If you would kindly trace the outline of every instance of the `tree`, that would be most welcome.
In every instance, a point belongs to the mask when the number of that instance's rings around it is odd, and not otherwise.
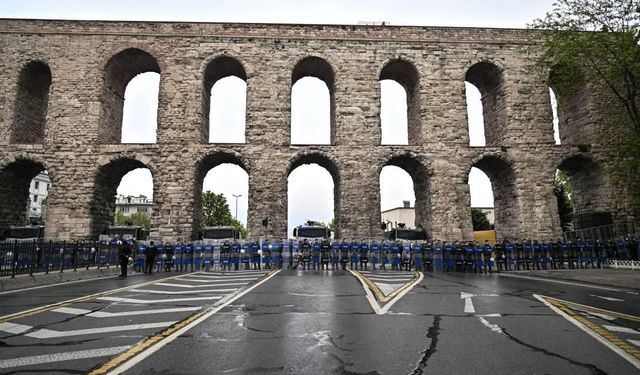
[[[561,227],[564,232],[571,230],[571,224],[574,218],[574,213],[572,199],[572,188],[567,176],[564,172],[557,170],[554,182],[554,193],[557,199]]]
[[[139,226],[140,227],[146,230],[150,230],[150,217],[147,213],[141,212],[135,212],[137,213],[132,213],[127,219],[126,221],[127,225]]]
[[[475,231],[486,230],[490,230],[494,228],[490,223],[487,217],[487,213],[477,208],[471,208],[473,230]]]
[[[543,31],[535,36],[543,36],[542,51],[535,65],[545,71],[551,66],[560,67],[554,71],[553,80],[559,91],[569,91],[587,83],[597,92],[607,93],[612,99],[607,101],[597,97],[595,101],[600,104],[606,116],[600,123],[597,132],[601,139],[607,140],[602,144],[606,155],[616,161],[608,166],[608,173],[612,181],[638,215],[640,206],[640,152],[640,70],[640,2],[636,0],[557,0],[544,18],[535,20],[530,28]]]
[[[202,196],[202,210],[201,227],[203,228],[209,226],[232,226],[237,228],[243,238],[247,238],[247,230],[238,220],[233,217],[226,199],[223,194],[217,194],[210,191],[205,191]]]
[[[126,225],[125,223],[126,217],[123,212],[122,210],[117,210],[114,216],[114,225],[121,226]]]
[[[335,233],[336,227],[337,226],[335,217],[333,218],[332,218],[328,225],[328,226],[332,233]]]

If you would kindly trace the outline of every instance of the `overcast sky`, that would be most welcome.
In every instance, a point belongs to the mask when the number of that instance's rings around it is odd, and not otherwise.
[[[295,1],[291,0],[269,1],[242,0],[226,1],[183,0],[179,1],[109,0],[100,1],[72,0],[1,0],[0,5],[0,17],[11,18],[188,21],[219,22],[255,22],[341,24],[356,24],[360,21],[385,21],[392,25],[509,27],[521,28],[550,9],[554,0],[442,0]],[[333,216],[333,189],[330,174],[319,167],[307,166],[296,170],[289,176],[289,230],[308,218],[328,222]],[[244,88],[242,80],[226,79],[215,85],[212,97],[212,135],[215,142],[244,142],[244,131],[237,124],[243,122],[245,103]],[[134,140],[138,142],[155,142],[154,126],[157,103],[157,76],[149,74],[128,85],[126,96],[126,107],[137,109],[125,113],[123,140]],[[327,108],[317,103],[329,98],[323,98],[322,82],[310,80],[302,85],[294,88],[292,103],[292,122],[300,124],[292,130],[293,143],[306,143],[308,138],[323,144],[326,133],[322,129],[328,115],[322,112],[300,117],[300,113],[310,113],[310,108]],[[238,219],[246,223],[247,195],[247,175],[238,167],[224,165],[218,167],[205,178],[205,189],[223,193],[227,198],[233,215],[236,208],[234,194],[242,194],[238,201]],[[387,143],[401,143],[406,140],[406,129],[394,127],[396,123],[406,124],[406,110],[402,89],[383,82],[382,87],[383,103],[382,128],[383,140]],[[400,206],[403,200],[414,200],[411,178],[399,168],[385,167],[381,177],[382,210]],[[152,189],[151,176],[148,171],[135,171],[125,177],[118,192],[127,195],[143,194],[151,196]],[[473,171],[470,180],[472,188],[472,206],[486,207],[494,205],[490,185],[484,174]],[[469,105],[469,113],[472,144],[482,144],[481,107]],[[478,94],[473,87],[467,90],[470,104],[479,102]],[[137,126],[127,126],[127,121]]]

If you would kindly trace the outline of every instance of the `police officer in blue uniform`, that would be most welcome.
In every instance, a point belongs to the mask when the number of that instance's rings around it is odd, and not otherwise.
[[[505,270],[510,271],[514,269],[517,265],[517,261],[516,248],[514,243],[510,241],[511,240],[506,236],[503,245],[505,249],[506,261],[505,266],[506,264]]]
[[[505,253],[504,242],[498,241],[497,240],[494,246],[494,255],[497,266],[497,271],[500,272],[504,271],[506,268],[506,258]]]
[[[389,264],[390,260],[390,254],[391,246],[388,241],[383,241],[381,248],[381,268],[382,270],[386,270],[386,265]]]
[[[380,245],[377,241],[373,241],[371,245],[370,257],[371,257],[372,270],[376,270],[377,265],[380,261],[380,253],[381,249]]]
[[[313,270],[320,269],[321,255],[321,243],[317,240],[319,239],[315,239],[312,245],[312,264]]]
[[[347,265],[349,262],[350,243],[345,240],[344,239],[340,247],[340,261],[342,269],[342,270],[346,270],[347,269]]]
[[[337,241],[333,241],[331,244],[331,262],[332,270],[336,270],[337,269],[340,262],[340,245]]]
[[[444,258],[443,267],[445,272],[449,272],[453,271],[454,260],[453,255],[453,247],[448,241],[444,241],[443,246],[444,254],[443,252]]]
[[[542,257],[541,253],[542,249],[538,241],[539,240],[534,240],[532,245],[533,253],[533,269],[538,270],[542,269],[541,268],[542,262]]]
[[[487,272],[487,268],[490,274],[492,272],[494,260],[493,255],[494,250],[492,246],[490,244],[488,240],[485,240],[483,247],[484,269],[483,268],[485,275]]]
[[[302,259],[303,270],[307,270],[308,267],[310,262],[311,253],[312,247],[308,240],[304,239],[302,244],[301,247],[301,255]]]
[[[330,246],[329,242],[325,239],[321,242],[320,247],[320,254],[321,252],[320,259],[321,269],[326,270],[330,269],[329,268],[330,258]]]
[[[363,240],[360,245],[359,259],[360,263],[360,269],[363,270],[367,270],[369,259],[369,247],[368,243],[364,240]]]

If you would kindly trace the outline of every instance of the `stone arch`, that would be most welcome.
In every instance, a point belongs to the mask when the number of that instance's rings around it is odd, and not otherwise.
[[[549,69],[548,82],[548,86],[555,93],[557,104],[558,124],[561,144],[566,143],[572,145],[584,143],[589,143],[589,136],[591,132],[592,123],[592,119],[589,114],[590,110],[589,108],[591,97],[589,90],[586,84],[584,75],[579,67],[556,64]]]
[[[45,127],[50,87],[52,82],[52,78],[51,71],[48,64],[39,60],[32,60],[25,64],[22,68],[19,75],[17,93],[14,104],[14,110],[13,125],[10,140],[11,143],[44,143]]]
[[[133,78],[139,74],[149,72],[154,72],[160,74],[160,66],[156,58],[148,52],[138,48],[127,48],[112,56],[105,65],[103,70],[102,103],[100,123],[98,134],[98,143],[119,143],[121,140],[121,131],[123,116],[124,100],[124,96],[127,85]]]
[[[290,174],[297,168],[303,165],[316,164],[326,169],[332,177],[334,186],[333,194],[334,196],[334,216],[336,223],[336,229],[334,235],[335,238],[340,238],[341,230],[341,175],[338,161],[330,155],[317,151],[303,151],[290,158],[283,177],[286,181]]]
[[[521,229],[523,221],[520,200],[520,195],[514,162],[501,154],[495,153],[493,154],[484,154],[472,160],[465,173],[464,178],[468,184],[469,173],[472,167],[478,168],[488,176],[491,182],[494,199],[495,230],[497,234],[497,238],[503,238],[505,237],[516,238],[522,234]]]
[[[380,71],[379,76],[379,80],[392,80],[404,87],[406,93],[407,103],[407,113],[408,145],[418,145],[422,143],[421,120],[420,76],[418,71],[413,63],[404,59],[396,58],[386,62]]]
[[[91,237],[96,238],[107,230],[109,225],[112,225],[115,211],[115,198],[117,193],[117,189],[123,177],[134,169],[143,168],[149,169],[153,178],[157,177],[157,172],[153,166],[146,160],[130,155],[119,155],[101,164],[97,169],[94,180],[93,193],[90,208],[90,216],[91,220],[90,229],[90,233]],[[154,195],[154,200],[157,196],[157,189],[155,180],[153,185]]]
[[[409,153],[401,153],[389,156],[382,164],[378,170],[378,177],[385,166],[395,166],[401,168],[410,175],[413,181],[413,188],[416,200],[415,205],[415,227],[422,227],[431,238],[432,230],[432,222],[431,201],[429,196],[430,186],[429,179],[432,174],[430,169],[420,156]]]
[[[572,201],[574,209],[574,228],[578,229],[611,224],[613,223],[613,213],[611,210],[611,202],[603,168],[600,162],[596,160],[591,156],[583,153],[578,153],[564,157],[557,165],[557,169],[567,174],[572,190]]]
[[[474,64],[466,71],[465,80],[477,87],[480,92],[483,110],[484,126],[485,137],[487,146],[501,146],[506,135],[507,127],[507,110],[505,82],[503,69],[493,62],[487,61],[482,61]]]
[[[42,161],[28,156],[15,158],[4,165],[0,169],[0,202],[0,237],[8,230],[10,226],[16,225],[18,226],[27,224],[27,207],[29,192],[30,181],[41,172],[47,170],[46,164]],[[53,183],[53,177],[50,173],[49,177]]]
[[[302,78],[307,77],[314,77],[323,81],[326,85],[329,91],[330,109],[330,144],[335,144],[336,135],[335,102],[335,70],[328,61],[320,57],[314,56],[308,56],[298,61],[293,68],[291,78],[291,89],[296,82]]]
[[[240,167],[251,177],[251,172],[249,161],[239,153],[228,151],[216,151],[211,153],[204,155],[197,160],[195,164],[195,171],[193,188],[194,206],[192,234],[195,239],[200,230],[202,205],[202,196],[203,182],[205,177],[210,170],[222,164],[233,164]]]
[[[219,55],[207,61],[203,71],[202,114],[203,123],[202,132],[204,141],[208,143],[209,137],[209,116],[211,104],[211,92],[212,88],[218,80],[231,76],[234,76],[247,82],[247,73],[242,63],[234,57],[226,55]]]

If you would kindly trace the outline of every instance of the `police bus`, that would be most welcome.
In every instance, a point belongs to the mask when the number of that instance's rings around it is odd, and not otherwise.
[[[144,229],[139,226],[119,226],[111,225],[108,229],[107,233],[100,237],[107,237],[105,238],[99,238],[102,240],[109,240],[117,237],[123,240],[130,240],[134,239],[138,241],[146,241],[149,236],[149,231]]]
[[[391,229],[393,230],[385,232],[385,238],[395,241],[395,240],[414,241],[423,241],[427,239],[426,233],[424,229],[399,228]]]
[[[240,234],[239,230],[235,227],[231,226],[213,226],[211,227],[205,227],[202,233],[202,238],[204,242],[212,242],[224,240],[236,240],[240,239]]]
[[[297,239],[329,239],[331,236],[331,230],[327,227],[321,224],[318,224],[307,222],[307,225],[303,225],[293,228],[293,236]]]
[[[40,239],[44,237],[44,226],[11,226],[8,231],[6,241],[16,241],[23,242],[32,241]]]

